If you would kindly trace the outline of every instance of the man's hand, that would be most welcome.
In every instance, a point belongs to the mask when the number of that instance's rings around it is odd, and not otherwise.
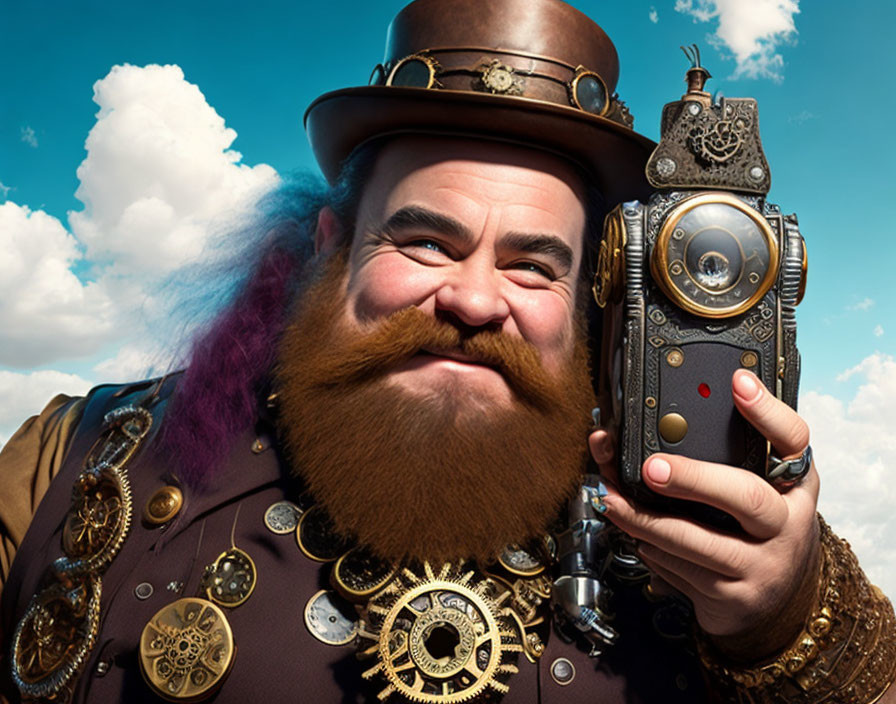
[[[814,464],[801,483],[783,492],[755,474],[741,469],[668,454],[654,454],[641,467],[645,485],[662,495],[693,500],[716,507],[734,516],[746,532],[735,536],[684,517],[666,514],[635,504],[612,486],[617,476],[613,460],[613,440],[607,432],[600,429],[590,436],[591,451],[608,483],[607,516],[618,527],[640,542],[640,555],[656,576],[691,599],[700,627],[713,636],[740,636],[762,648],[758,657],[784,647],[796,637],[812,606],[819,548],[816,515],[819,480]],[[794,410],[771,395],[752,373],[738,369],[733,378],[734,401],[741,414],[769,440],[778,456],[786,459],[798,456],[809,443],[809,428]]]

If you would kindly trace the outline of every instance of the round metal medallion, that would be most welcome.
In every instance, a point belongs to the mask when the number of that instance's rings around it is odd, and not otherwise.
[[[300,508],[292,502],[284,500],[272,504],[266,511],[264,517],[264,521],[267,528],[275,534],[287,534],[292,532],[296,529],[302,512]]]
[[[306,626],[311,634],[320,641],[328,645],[339,646],[350,643],[355,638],[358,628],[358,621],[350,615],[352,611],[352,607],[341,600],[337,594],[330,590],[321,590],[311,597],[305,607],[304,618]]]
[[[340,557],[333,568],[332,575],[335,587],[348,599],[362,599],[367,597],[384,587],[395,575],[396,569],[390,564],[376,557],[363,547],[358,547]]]
[[[335,560],[346,552],[350,547],[346,540],[336,532],[329,517],[324,510],[316,505],[302,515],[296,529],[296,537],[299,547],[306,556],[316,561],[325,562]]]
[[[130,490],[126,479],[116,471],[106,470],[97,474],[88,472],[82,474],[75,486],[71,505],[63,528],[62,543],[66,556],[75,561],[79,561],[78,571],[94,571],[111,561],[121,546],[129,528],[132,510]]]
[[[94,644],[99,625],[101,582],[99,577],[88,577],[71,585],[53,584],[34,596],[18,626],[13,638],[11,671],[13,679],[23,695],[30,698],[53,698],[70,684],[81,669]]]
[[[206,569],[206,573],[203,577],[203,584],[207,598],[219,605],[232,608],[238,606],[246,601],[252,593],[256,585],[257,575],[255,565],[248,553],[235,547],[224,552]]]
[[[177,515],[183,506],[183,494],[177,486],[165,486],[154,492],[144,507],[143,514],[144,521],[151,525],[161,525],[169,521]]]
[[[198,701],[211,695],[225,679],[233,663],[236,648],[230,626],[222,610],[212,602],[196,598],[182,598],[158,611],[146,625],[140,638],[139,655],[141,671],[145,680],[155,693],[170,701]]]

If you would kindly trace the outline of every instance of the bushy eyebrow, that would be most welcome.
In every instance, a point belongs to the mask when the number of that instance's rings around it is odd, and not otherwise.
[[[470,229],[454,218],[419,206],[408,206],[400,209],[390,216],[380,229],[386,232],[393,232],[405,229],[418,228],[449,235],[467,242],[472,242],[474,237]]]
[[[393,213],[381,227],[382,232],[391,233],[406,229],[421,229],[448,235],[460,240],[464,243],[471,243],[475,241],[474,233],[461,222],[447,215],[418,206],[406,206]],[[573,249],[557,235],[519,232],[508,232],[501,237],[498,244],[510,250],[547,256],[553,259],[567,271],[571,269],[574,259]]]
[[[510,232],[503,236],[500,241],[501,245],[505,246],[512,250],[535,254],[541,254],[552,258],[567,271],[572,267],[574,256],[573,249],[559,237],[555,235]]]

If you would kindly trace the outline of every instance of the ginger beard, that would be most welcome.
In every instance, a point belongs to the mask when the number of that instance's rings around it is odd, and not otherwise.
[[[582,324],[576,327],[573,350],[561,373],[553,377],[542,368],[536,348],[522,339],[499,332],[481,331],[472,334],[411,307],[383,318],[370,333],[353,328],[346,322],[346,257],[340,252],[323,265],[322,275],[305,290],[280,345],[276,377],[279,400],[278,429],[295,472],[330,516],[336,529],[387,560],[474,560],[488,564],[510,543],[524,542],[543,534],[581,481],[594,402]],[[500,409],[471,397],[472,390],[454,387],[428,395],[413,394],[391,382],[387,373],[425,349],[456,350],[500,371],[514,395],[513,405]]]

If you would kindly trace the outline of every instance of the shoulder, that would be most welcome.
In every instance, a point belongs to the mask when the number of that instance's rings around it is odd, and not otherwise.
[[[79,433],[98,433],[102,425],[104,416],[114,408],[136,402],[155,389],[168,394],[176,382],[178,374],[162,379],[151,379],[125,384],[105,384],[94,387],[83,397],[73,397],[62,394],[54,396],[40,413],[27,419],[0,450],[0,476],[4,489],[0,494],[0,541],[11,551],[20,543],[40,502],[54,477],[58,474],[73,439]]]

